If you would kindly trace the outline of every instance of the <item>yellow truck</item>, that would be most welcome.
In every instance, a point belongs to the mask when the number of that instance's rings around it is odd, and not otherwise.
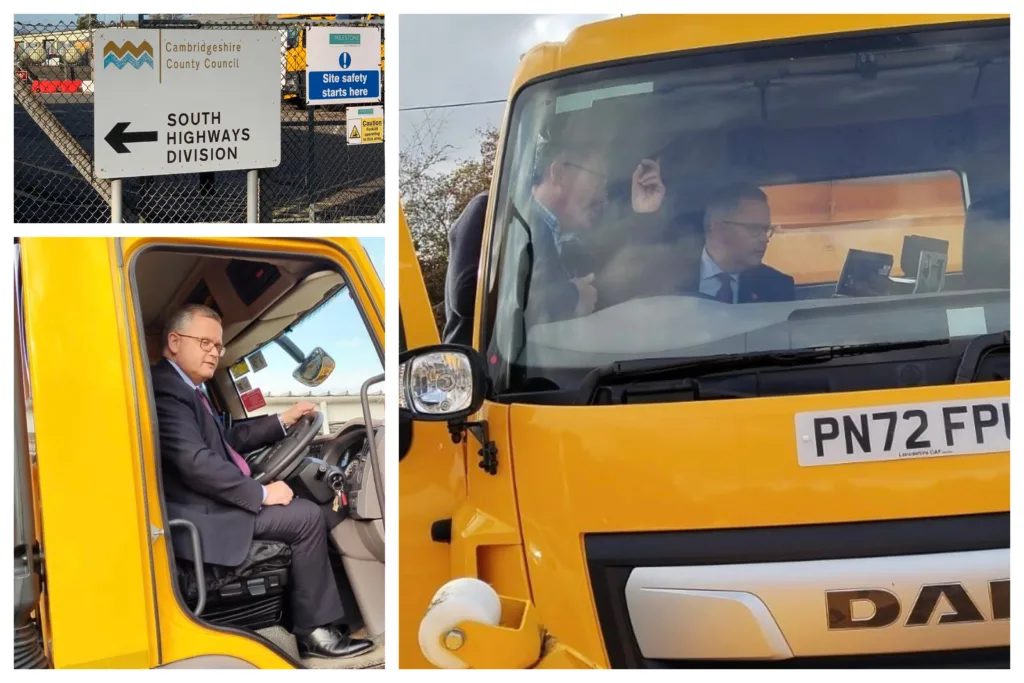
[[[471,344],[441,343],[407,225],[400,234],[399,666],[406,668],[965,667],[1010,665],[1009,265],[1010,23],[1008,15],[626,16],[577,28],[563,42],[537,45],[522,57],[509,92],[483,230]],[[701,289],[712,241],[768,238],[755,269],[777,272],[772,296],[724,299],[693,289],[660,287],[658,276],[700,265]],[[735,217],[746,203],[716,203],[720,188],[740,183],[769,214],[756,220]],[[556,277],[573,278],[572,314],[531,317],[530,311],[555,305]],[[661,202],[653,212],[636,197],[656,168]],[[578,241],[588,267],[568,273],[568,238]],[[562,201],[562,213],[538,211],[539,195]],[[567,273],[535,277],[540,262]]]
[[[15,373],[15,668],[382,668],[384,656],[384,419],[371,405],[371,388],[383,382],[384,290],[365,247],[355,238],[25,238],[15,239],[14,369]],[[206,386],[215,410],[228,426],[273,411],[274,394],[283,392],[289,406],[303,396],[322,406],[332,399],[320,389],[347,387],[348,413],[335,420],[322,407],[313,419],[299,422],[280,443],[245,456],[258,481],[287,481],[296,495],[348,514],[330,530],[330,556],[336,576],[346,575],[352,590],[342,591],[349,628],[375,641],[375,649],[354,659],[301,661],[288,625],[288,552],[279,543],[232,569],[174,558],[170,535],[198,533],[188,522],[168,518],[163,497],[160,450],[149,365],[161,357],[161,324],[170,311],[186,303],[202,303],[218,311],[224,323],[224,362]]]

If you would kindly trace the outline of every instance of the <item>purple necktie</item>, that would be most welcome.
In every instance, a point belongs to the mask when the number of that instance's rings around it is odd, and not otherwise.
[[[720,272],[715,276],[721,284],[719,289],[715,297],[718,301],[725,303],[732,304],[734,300],[733,283],[732,278],[728,273]]]
[[[235,463],[246,477],[250,477],[251,470],[241,455],[239,455],[224,439],[224,443],[228,450],[228,451]],[[196,391],[203,403],[212,416],[216,419],[211,407],[203,392],[197,388]]]

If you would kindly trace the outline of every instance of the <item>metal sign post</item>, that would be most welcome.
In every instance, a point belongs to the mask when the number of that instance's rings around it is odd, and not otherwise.
[[[111,180],[111,223],[123,223],[122,212],[122,206],[123,197],[122,180],[118,178]]]
[[[258,223],[258,170],[250,170],[247,174],[247,223]]]

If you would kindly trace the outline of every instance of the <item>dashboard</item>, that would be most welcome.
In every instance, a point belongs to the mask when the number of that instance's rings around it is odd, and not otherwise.
[[[380,519],[380,507],[376,499],[373,477],[373,468],[370,462],[371,451],[368,438],[369,433],[362,419],[346,422],[338,433],[314,440],[298,463],[281,477],[299,497],[306,498],[321,505],[333,505],[335,498],[340,496],[342,505],[346,508],[346,517],[357,520],[367,520]],[[373,429],[374,438],[378,445],[378,457],[383,458],[380,444],[384,430],[383,424],[374,424]]]

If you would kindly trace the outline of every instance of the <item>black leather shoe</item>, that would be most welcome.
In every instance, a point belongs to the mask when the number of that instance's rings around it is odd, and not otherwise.
[[[374,647],[373,641],[353,638],[344,634],[337,628],[333,626],[316,628],[310,635],[297,638],[298,650],[301,658],[315,657],[322,658],[342,658],[353,657],[366,652]]]

